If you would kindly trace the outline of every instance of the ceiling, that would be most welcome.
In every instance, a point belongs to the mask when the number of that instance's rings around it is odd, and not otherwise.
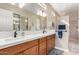
[[[79,4],[77,3],[51,3],[52,7],[61,15],[65,14],[72,11],[73,10],[78,8]]]
[[[79,3],[50,3],[50,6],[51,4],[53,8],[61,15],[63,15],[74,10],[75,9],[79,8]],[[24,7],[24,9],[31,11],[34,13],[36,13],[38,9],[39,10],[44,10],[45,11],[43,8],[38,5],[36,4],[38,3],[28,3],[30,4],[27,3]]]
[[[46,12],[43,8],[36,3],[27,3],[23,8],[23,9],[28,10],[36,14],[38,10],[44,10],[42,11]]]
[[[63,15],[67,13],[72,11],[73,10],[77,8],[79,8],[79,3],[48,3],[61,15]],[[23,8],[24,9],[32,12],[36,14],[38,10],[44,10],[46,14],[46,10],[45,10],[40,6],[36,3],[26,3]],[[2,6],[6,6],[7,8],[8,5],[4,3],[5,4],[0,4]],[[17,6],[19,5],[15,5],[13,6]],[[10,5],[10,4],[9,3],[9,5]]]
[[[40,6],[36,3],[25,3],[23,7],[24,8],[20,8],[19,5],[19,3],[12,4],[10,3],[0,3],[0,7],[5,8],[6,8],[6,7],[10,9],[10,8],[14,7],[18,8],[18,7],[21,9],[32,12],[32,13],[36,14],[38,10],[42,10],[46,13],[45,9]]]

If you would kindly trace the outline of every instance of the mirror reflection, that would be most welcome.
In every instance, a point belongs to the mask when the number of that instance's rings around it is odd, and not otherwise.
[[[19,31],[20,29],[20,15],[14,13],[13,16],[13,30]]]
[[[55,22],[54,21],[50,21],[52,18],[52,20],[55,19],[55,16],[54,16],[53,15],[51,12],[52,11],[48,11],[47,8],[46,10],[47,7],[46,6],[48,5],[44,6],[45,7],[46,7],[46,8],[44,8],[42,6],[41,8],[41,4],[35,3],[30,3],[26,4],[28,3],[22,5],[24,6],[22,6],[18,3],[13,4],[9,3],[3,3],[1,4],[0,5],[0,31],[14,31],[12,30],[21,31],[19,30],[26,31],[35,31],[39,30],[48,29],[46,28],[52,29],[52,27],[54,27]],[[47,15],[47,11],[48,12],[49,18]],[[49,16],[52,16],[54,17],[52,17]]]
[[[20,30],[26,31],[27,29],[28,31],[28,17],[22,17],[21,15],[20,20]]]

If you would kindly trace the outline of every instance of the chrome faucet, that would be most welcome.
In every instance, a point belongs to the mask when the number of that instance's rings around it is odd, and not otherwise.
[[[47,32],[46,31],[44,28],[43,33],[43,34]]]

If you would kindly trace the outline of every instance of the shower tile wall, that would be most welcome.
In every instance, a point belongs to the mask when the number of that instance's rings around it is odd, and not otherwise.
[[[77,22],[78,16],[78,11],[76,10],[74,11],[69,14],[69,18],[70,30],[69,42],[79,43],[78,40],[78,29],[77,31],[78,27],[78,20]]]

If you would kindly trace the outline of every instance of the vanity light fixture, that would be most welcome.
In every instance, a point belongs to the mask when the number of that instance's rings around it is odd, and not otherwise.
[[[43,13],[43,17],[46,17],[47,16],[46,13]]]
[[[37,15],[42,16],[42,12],[43,11],[39,10],[37,11]]]
[[[48,16],[46,14],[46,13],[40,10],[38,10],[37,13],[37,15],[44,17]]]

